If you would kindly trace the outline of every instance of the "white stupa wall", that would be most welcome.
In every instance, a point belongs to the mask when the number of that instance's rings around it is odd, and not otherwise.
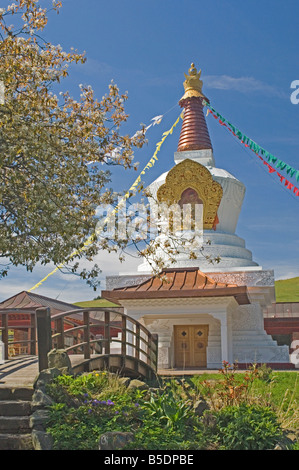
[[[252,252],[245,247],[245,241],[236,234],[236,229],[245,194],[245,186],[231,174],[225,170],[216,168],[212,150],[195,150],[197,151],[175,152],[174,157],[175,165],[181,162],[185,159],[191,159],[204,166],[209,170],[213,177],[223,188],[223,195],[217,212],[219,221],[215,230],[204,230],[203,234],[204,256],[198,251],[197,259],[189,259],[188,252],[181,251],[176,257],[176,263],[174,264],[167,259],[167,254],[162,250],[156,254],[164,259],[165,266],[172,267],[197,267],[204,272],[226,271],[241,270],[263,269],[252,259]],[[165,172],[152,183],[149,185],[148,189],[152,196],[149,200],[152,212],[155,212],[157,190],[165,183],[168,172]],[[138,272],[142,273],[151,272],[150,264],[145,260],[138,268]],[[210,261],[220,256],[220,262],[216,263]]]

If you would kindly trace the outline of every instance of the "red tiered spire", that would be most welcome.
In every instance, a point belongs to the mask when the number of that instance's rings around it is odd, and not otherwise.
[[[209,100],[202,94],[202,81],[200,80],[201,70],[198,74],[193,62],[189,71],[189,75],[185,75],[186,79],[184,83],[185,93],[179,102],[181,107],[185,108],[185,112],[177,150],[178,152],[192,150],[212,149],[212,146],[208,130],[203,111],[203,99],[207,101]]]

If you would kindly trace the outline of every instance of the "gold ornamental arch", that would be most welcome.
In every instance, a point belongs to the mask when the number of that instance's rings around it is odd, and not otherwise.
[[[186,159],[176,165],[168,172],[165,183],[158,189],[157,198],[159,203],[165,203],[170,206],[171,205],[177,203],[181,200],[182,193],[189,188],[195,190],[199,197],[203,203],[203,228],[207,230],[214,229],[218,221],[217,213],[223,194],[223,188],[218,182],[214,181],[210,171],[204,166],[190,159]]]

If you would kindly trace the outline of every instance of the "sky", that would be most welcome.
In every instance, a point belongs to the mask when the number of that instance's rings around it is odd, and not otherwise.
[[[112,2],[100,0],[62,0],[63,6],[59,14],[51,13],[43,37],[54,44],[60,44],[66,52],[72,47],[86,53],[87,64],[70,67],[69,76],[61,85],[61,91],[69,90],[74,97],[79,96],[79,84],[90,84],[100,99],[107,91],[112,79],[123,93],[127,90],[129,98],[125,106],[130,118],[122,130],[132,136],[142,123],[148,126],[154,116],[164,115],[160,124],[150,128],[147,135],[148,144],[134,154],[142,169],[154,153],[156,144],[161,139],[162,133],[170,128],[180,114],[178,102],[184,93],[183,81],[192,61],[202,73],[203,91],[214,108],[259,145],[288,164],[299,169],[299,104],[291,103],[291,83],[299,78],[298,58],[299,30],[298,26],[299,4],[298,0],[251,0],[244,2],[236,0],[116,0]],[[252,251],[254,260],[265,269],[274,269],[275,279],[282,279],[299,276],[299,226],[298,219],[299,199],[283,186],[277,177],[272,176],[254,154],[246,149],[209,115],[207,121],[217,167],[227,170],[246,185],[245,198],[235,234],[245,239],[246,247]],[[100,294],[100,290],[95,292],[76,276],[57,272],[33,292],[68,302],[90,300]],[[53,270],[52,264],[44,267],[37,266],[31,274],[21,267],[11,269],[7,278],[0,281],[0,301],[24,290],[28,290]],[[157,163],[145,176],[144,183],[149,184],[161,174],[174,166],[173,156],[178,144],[180,124],[162,146]],[[95,260],[102,269],[101,277],[103,290],[106,276],[136,271],[139,260],[129,255],[121,265],[116,256],[104,252]],[[123,170],[114,172],[112,180],[118,189],[127,190],[135,180],[136,172]],[[9,0],[1,0],[1,8],[9,4]],[[51,4],[50,0],[42,0],[41,5]]]

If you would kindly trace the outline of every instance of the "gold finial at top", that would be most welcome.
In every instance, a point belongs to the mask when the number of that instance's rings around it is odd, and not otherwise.
[[[201,73],[201,69],[198,73],[194,63],[191,63],[191,66],[188,72],[189,74],[190,75],[184,74],[186,79],[183,84],[184,85],[185,93],[182,99],[184,99],[192,97],[204,97],[202,90],[203,83],[200,79]]]

